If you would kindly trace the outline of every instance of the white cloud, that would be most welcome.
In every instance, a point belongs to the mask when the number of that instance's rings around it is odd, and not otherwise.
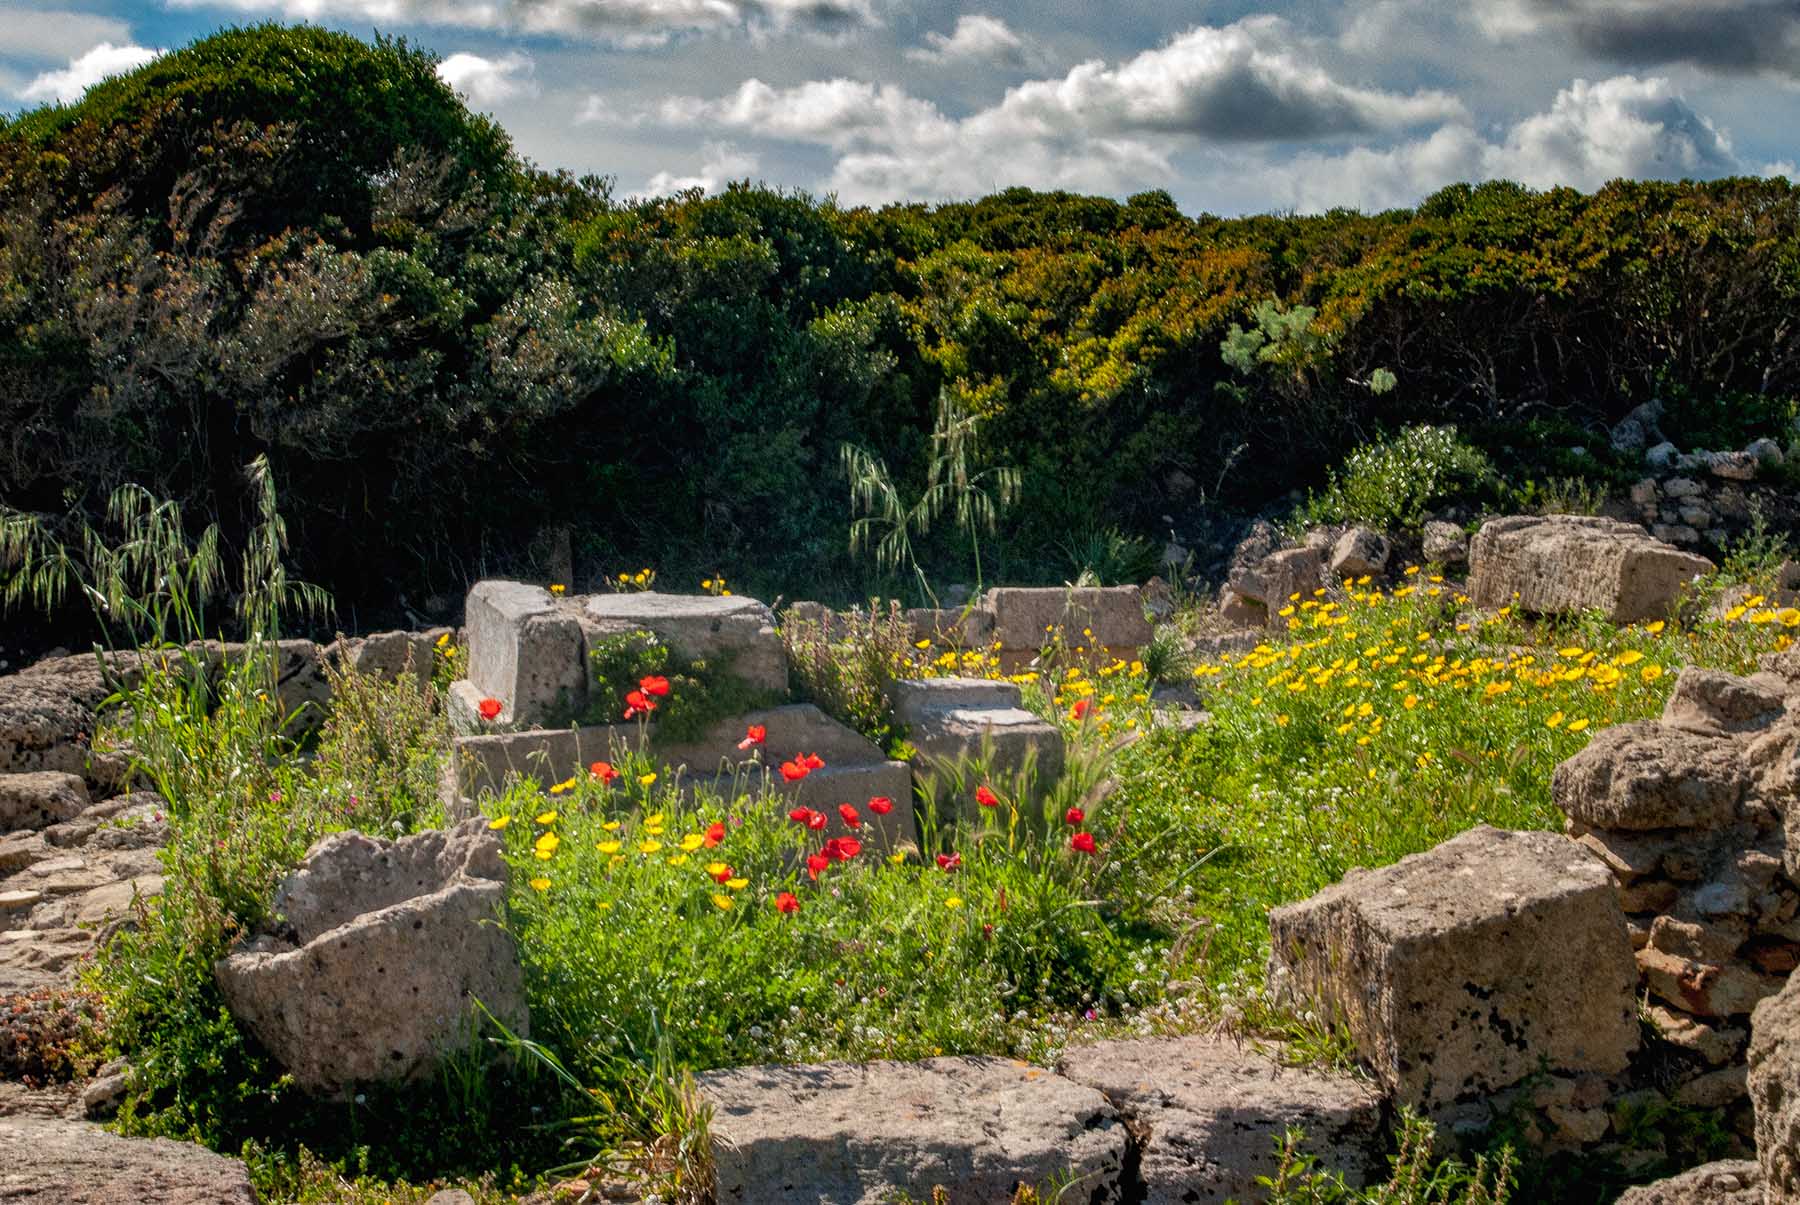
[[[245,13],[273,13],[289,19],[371,22],[380,25],[414,24],[600,39],[631,45],[657,44],[682,34],[798,29],[829,33],[876,23],[870,0],[167,0],[174,8],[223,7]]]
[[[695,188],[708,192],[718,192],[729,182],[749,178],[759,167],[759,158],[755,154],[741,151],[731,143],[706,143],[703,148],[703,162],[697,175],[678,176],[666,171],[657,172],[646,184],[642,194],[646,196],[662,196]]]
[[[1040,58],[1035,49],[1001,19],[981,14],[966,14],[959,17],[952,33],[948,35],[933,31],[925,34],[925,46],[905,50],[905,57],[915,61],[938,64],[985,64],[1016,69],[1030,66]]]
[[[904,198],[966,196],[1015,184],[1115,193],[1167,185],[1176,177],[1168,156],[1184,142],[1220,143],[1323,139],[1362,130],[1401,128],[1430,121],[1467,120],[1461,102],[1435,91],[1405,95],[1345,85],[1276,43],[1289,32],[1283,21],[1259,17],[1223,28],[1201,27],[1113,67],[1098,60],[1082,64],[1060,79],[1031,81],[1010,89],[996,105],[959,119],[898,86],[839,78],[777,88],[754,78],[720,98],[670,97],[649,114],[669,126],[712,129],[823,146],[840,155],[825,185],[851,204]]]
[[[1743,171],[1727,134],[1689,106],[1664,79],[1622,75],[1594,83],[1578,78],[1558,93],[1549,110],[1518,121],[1497,142],[1484,139],[1466,124],[1448,124],[1426,138],[1383,149],[1361,147],[1339,155],[1305,154],[1267,171],[1271,190],[1298,208],[1312,210],[1343,204],[1371,210],[1411,204],[1433,191],[1455,181],[1506,178],[1540,189],[1559,186],[1593,189],[1614,178],[1707,178]]]
[[[68,103],[78,100],[89,87],[107,77],[130,71],[157,57],[162,51],[134,45],[117,46],[103,41],[78,57],[72,58],[67,69],[45,72],[35,77],[18,94],[23,100]]]
[[[533,60],[526,54],[512,53],[497,59],[486,58],[472,53],[464,52],[448,56],[438,66],[437,73],[449,86],[465,96],[477,107],[486,108],[515,97],[535,95],[539,89],[532,77],[535,67]]]
[[[91,13],[14,7],[8,5],[3,8],[7,28],[4,50],[7,57],[40,61],[70,60],[97,43],[129,44],[131,36],[130,26],[124,21]]]

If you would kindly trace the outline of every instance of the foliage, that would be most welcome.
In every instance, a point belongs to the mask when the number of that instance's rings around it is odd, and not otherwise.
[[[593,675],[592,701],[582,722],[609,723],[636,715],[629,698],[649,676],[665,679],[666,693],[646,700],[651,706],[645,718],[655,720],[649,732],[657,740],[677,743],[694,740],[722,720],[778,702],[768,692],[752,688],[731,671],[729,657],[712,661],[683,658],[651,631],[639,631],[595,640],[588,653]]]
[[[1355,448],[1331,474],[1323,494],[1310,496],[1295,518],[1298,524],[1360,523],[1392,531],[1419,528],[1431,506],[1451,498],[1475,496],[1489,486],[1494,472],[1485,456],[1459,439],[1454,427],[1417,426],[1406,428],[1393,437]]]
[[[828,715],[857,730],[883,750],[895,751],[905,737],[905,728],[892,713],[887,698],[887,685],[896,678],[915,672],[916,652],[912,642],[912,629],[896,601],[884,605],[872,598],[866,607],[837,614],[827,621],[803,618],[790,611],[783,615],[780,629],[798,699],[816,704]]]
[[[1401,1110],[1397,1150],[1390,1157],[1389,1179],[1368,1188],[1353,1189],[1346,1185],[1341,1174],[1317,1170],[1317,1158],[1303,1151],[1304,1133],[1290,1129],[1276,1142],[1279,1164],[1275,1175],[1258,1177],[1258,1183],[1268,1191],[1269,1205],[1504,1205],[1513,1198],[1515,1157],[1510,1149],[1501,1149],[1492,1159],[1480,1154],[1471,1165],[1453,1157],[1439,1159],[1434,1153],[1435,1127],[1410,1109]]]

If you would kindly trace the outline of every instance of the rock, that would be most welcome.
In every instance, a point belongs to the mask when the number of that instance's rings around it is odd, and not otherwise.
[[[27,673],[0,677],[0,775],[44,771],[80,774],[96,785],[114,780],[116,772],[102,775],[90,763],[89,739],[97,720],[92,706],[69,692],[55,678]]]
[[[84,1115],[93,1120],[100,1120],[114,1116],[123,1101],[127,1086],[128,1063],[121,1059],[114,1059],[99,1069],[94,1078],[83,1088],[81,1098]]]
[[[1257,567],[1273,553],[1282,547],[1283,541],[1280,531],[1266,519],[1258,519],[1250,527],[1248,531],[1235,547],[1229,561],[1228,582],[1240,594],[1258,601],[1264,600],[1260,584],[1255,582]]]
[[[515,1033],[526,1033],[527,1019],[520,966],[511,934],[499,924],[508,889],[498,836],[478,817],[449,830],[423,833],[389,842],[350,832],[323,838],[277,890],[274,908],[285,924],[279,934],[262,934],[215,964],[215,975],[232,1012],[307,1091],[330,1097],[361,1081],[418,1079],[436,1070],[442,1057],[468,1046],[476,1026],[475,999]]]
[[[435,1193],[425,1201],[424,1205],[476,1205],[474,1198],[467,1191],[460,1189],[445,1189]]]
[[[1319,1170],[1338,1173],[1353,1187],[1369,1183],[1385,1165],[1385,1142],[1380,1097],[1364,1082],[1307,1068],[1284,1066],[1265,1055],[1213,1035],[1100,1042],[1067,1050],[1058,1070],[1069,1079],[1102,1092],[1131,1129],[1140,1135],[1138,1176],[1146,1205],[1169,1205],[1261,1199],[1256,1177],[1275,1174],[1278,1142],[1290,1127],[1305,1131],[1304,1151],[1318,1158]]]
[[[1004,651],[1035,652],[1045,644],[1047,628],[1060,628],[1063,640],[1070,645],[1104,648],[1124,657],[1148,644],[1153,635],[1137,586],[1099,588],[994,588],[987,592],[983,606],[994,615],[993,633]]]
[[[1165,545],[1160,563],[1165,568],[1178,573],[1182,572],[1191,562],[1193,554],[1190,549],[1170,539]]]
[[[218,1155],[195,1144],[162,1139],[124,1138],[90,1123],[28,1116],[0,1117],[0,1199],[19,1205],[255,1205],[256,1199],[243,1161]]]
[[[895,716],[907,726],[907,738],[926,759],[938,758],[952,761],[979,756],[984,745],[991,747],[990,776],[1000,781],[1033,766],[1038,791],[1049,789],[1061,774],[1064,762],[1064,742],[1060,729],[1020,706],[1017,686],[971,678],[908,680],[894,683],[890,695]]]
[[[1701,539],[1699,532],[1693,527],[1677,523],[1664,523],[1651,526],[1651,534],[1656,540],[1673,545],[1696,545]]]
[[[1612,1074],[1624,1068],[1639,1039],[1634,1000],[1637,978],[1630,941],[1609,873],[1593,856],[1563,836],[1538,832],[1508,832],[1483,826],[1381,870],[1355,872],[1306,901],[1271,912],[1271,992],[1316,1005],[1325,1016],[1345,1025],[1359,1052],[1399,1100],[1429,1110],[1506,1087],[1538,1072]]]
[[[1682,477],[1674,477],[1663,483],[1661,489],[1664,496],[1671,499],[1685,499],[1703,494],[1705,487],[1690,478]]]
[[[1664,1040],[1699,1057],[1710,1066],[1722,1066],[1737,1058],[1747,1037],[1747,1031],[1741,1027],[1708,1024],[1683,1011],[1653,1003],[1646,1005],[1645,1014]]]
[[[1726,480],[1747,481],[1755,479],[1760,465],[1758,458],[1745,451],[1707,452],[1704,464],[1713,476]]]
[[[1424,524],[1422,534],[1422,555],[1427,563],[1449,567],[1466,563],[1468,550],[1468,537],[1462,528],[1457,524],[1441,520],[1430,520]]]
[[[1764,731],[1782,715],[1784,705],[1782,693],[1729,673],[1690,665],[1682,668],[1662,714],[1662,724],[1705,735],[1735,735]]]
[[[1681,525],[1697,530],[1709,529],[1714,525],[1715,517],[1711,509],[1702,504],[1694,503],[1679,507],[1677,512]]]
[[[1218,604],[1219,617],[1227,624],[1235,628],[1258,628],[1266,626],[1269,612],[1268,608],[1261,603],[1243,596],[1229,585],[1220,589]]]
[[[948,609],[912,608],[902,614],[912,629],[912,640],[929,640],[938,645],[962,649],[984,648],[991,644],[993,639],[993,617],[991,613],[979,608]]]
[[[1635,952],[1634,957],[1651,994],[1686,1012],[1705,1018],[1724,1018],[1748,1014],[1763,1000],[1775,994],[1781,988],[1781,980],[1735,963],[1711,963],[1646,948]]]
[[[1645,464],[1653,469],[1665,469],[1671,467],[1675,462],[1679,454],[1677,448],[1671,443],[1664,441],[1653,446],[1645,451]]]
[[[1629,498],[1634,505],[1647,508],[1655,506],[1659,498],[1659,488],[1655,478],[1643,478],[1632,485],[1629,492]]]
[[[770,608],[757,600],[736,596],[694,596],[650,592],[593,595],[580,602],[581,623],[590,645],[597,636],[616,635],[644,629],[655,634],[684,659],[703,661],[736,677],[753,689],[784,699],[788,691],[788,670],[785,651]]]
[[[1611,429],[1610,442],[1613,450],[1626,454],[1640,452],[1644,450],[1650,439],[1650,434],[1642,424],[1628,416]]]
[[[1754,1109],[1755,1144],[1770,1203],[1800,1201],[1800,976],[1791,977],[1779,993],[1759,1005],[1753,1014],[1747,1060],[1747,1085]]]
[[[328,656],[335,656],[343,666],[359,674],[370,675],[392,682],[407,678],[414,681],[422,691],[431,681],[436,659],[435,645],[439,637],[450,632],[446,627],[424,631],[390,631],[371,634],[360,638],[342,638],[328,650]]]
[[[1723,1109],[1746,1097],[1746,1066],[1740,1065],[1707,1072],[1681,1085],[1675,1092],[1675,1102],[1691,1108],[1712,1109]]]
[[[89,806],[89,795],[84,781],[78,774],[47,771],[0,774],[0,832],[44,828],[52,824],[72,819]]]
[[[1331,550],[1329,565],[1330,575],[1333,580],[1355,579],[1364,576],[1377,576],[1384,573],[1391,553],[1391,544],[1382,534],[1369,528],[1358,526],[1345,531],[1336,541]]]
[[[531,726],[562,721],[581,710],[585,703],[588,676],[582,628],[576,617],[560,608],[546,589],[518,582],[490,580],[477,583],[469,592],[465,609],[468,654],[467,689],[476,698],[494,698],[504,706],[494,724]]]
[[[0,995],[22,993],[43,988],[63,986],[73,976],[77,963],[94,948],[95,934],[91,931],[70,928],[10,929],[0,930]],[[0,910],[0,919],[7,914]]]
[[[1586,747],[1557,767],[1552,776],[1552,800],[1572,821],[1585,828],[1638,831],[1675,828],[1716,828],[1736,820],[1751,778],[1738,746],[1728,739],[1707,737],[1645,721],[1617,725],[1601,730]]]
[[[1269,621],[1272,626],[1285,626],[1286,619],[1277,615],[1278,611],[1295,601],[1295,594],[1305,600],[1324,585],[1324,561],[1318,549],[1301,548],[1278,551],[1265,560],[1257,571],[1265,592],[1261,597],[1269,612]]]
[[[1017,1186],[1041,1186],[1055,1176],[1079,1178],[1082,1200],[1117,1201],[1127,1145],[1126,1129],[1102,1093],[1026,1063],[1001,1058],[966,1057],[904,1062],[741,1067],[696,1075],[697,1088],[713,1110],[711,1133],[715,1174],[714,1199],[721,1205],[828,1201],[838,1205],[876,1205],[903,1193],[927,1201],[938,1186],[952,1205],[982,1205],[1011,1199]]]
[[[1536,614],[1577,614],[1590,609],[1602,611],[1611,622],[1626,623],[1665,616],[1690,580],[1714,568],[1708,560],[1651,538],[1637,525],[1602,517],[1554,515],[1506,517],[1485,523],[1472,542],[1469,593],[1476,606],[1496,608],[1516,602],[1523,611]]]
[[[1747,1160],[1725,1160],[1700,1166],[1654,1183],[1630,1188],[1617,1198],[1615,1205],[1764,1205],[1761,1171],[1755,1162]]]

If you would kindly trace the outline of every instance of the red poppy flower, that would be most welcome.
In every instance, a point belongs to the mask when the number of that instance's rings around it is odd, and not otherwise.
[[[706,831],[703,838],[703,845],[707,848],[715,847],[722,842],[726,834],[725,825],[721,822],[713,822]]]
[[[1070,709],[1070,718],[1077,721],[1083,720],[1090,712],[1092,705],[1092,700],[1088,698],[1083,698],[1076,701]]]
[[[831,859],[821,854],[813,854],[808,856],[806,865],[809,877],[816,882],[821,872],[830,867]]]
[[[826,857],[839,861],[847,861],[860,853],[862,848],[861,842],[855,838],[839,837],[828,840],[821,851]]]
[[[624,719],[631,719],[640,714],[646,714],[655,709],[657,704],[652,700],[641,690],[635,690],[627,693],[625,697],[626,707],[624,714]]]
[[[1095,838],[1091,832],[1076,832],[1070,839],[1069,845],[1072,850],[1083,853],[1092,854],[1097,853]]]
[[[807,824],[812,813],[811,808],[803,807],[797,807],[788,813],[789,820],[801,824]]]
[[[828,818],[824,813],[814,810],[809,810],[807,822],[808,828],[814,831],[820,831],[826,828],[828,823]]]
[[[894,805],[891,798],[880,796],[876,796],[869,799],[867,805],[870,811],[877,815],[888,815],[892,810]]]
[[[735,876],[735,872],[730,866],[726,865],[719,871],[711,876],[717,883],[724,884]]]
[[[766,737],[766,725],[748,725],[745,737],[738,742],[738,749],[747,750],[754,745],[764,744]]]
[[[670,692],[670,684],[667,678],[659,675],[650,675],[640,679],[639,687],[647,695],[658,697],[666,697]]]
[[[793,914],[800,910],[801,904],[798,898],[790,892],[784,891],[777,894],[775,905],[778,911],[784,914]]]
[[[854,828],[860,827],[861,817],[855,808],[847,802],[839,804],[837,810],[843,822],[847,827]]]
[[[962,860],[959,853],[944,854],[940,853],[936,857],[937,864],[942,871],[949,872],[959,870],[962,866]]]
[[[486,721],[492,721],[500,715],[503,705],[499,700],[492,698],[484,698],[479,701],[478,711],[482,719]]]
[[[805,778],[810,773],[810,769],[800,757],[794,760],[783,762],[780,767],[780,771],[784,780],[788,782],[796,782]]]
[[[619,771],[608,762],[604,761],[596,761],[589,766],[589,771],[592,776],[600,779],[603,785],[609,785],[619,777]]]
[[[825,764],[823,760],[815,753],[809,753],[797,758],[810,770],[823,768]]]
[[[1064,819],[1066,823],[1072,826],[1081,824],[1085,819],[1085,812],[1078,806],[1072,806],[1066,811]]]
[[[975,793],[975,799],[979,805],[990,808],[998,806],[999,800],[997,796],[988,786],[984,785],[978,787]]]

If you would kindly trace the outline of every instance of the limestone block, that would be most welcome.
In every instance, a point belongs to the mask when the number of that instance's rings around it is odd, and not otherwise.
[[[744,1067],[703,1073],[695,1081],[711,1108],[716,1200],[722,1205],[767,1205],[829,1202],[833,1205],[876,1205],[904,1193],[921,1202],[942,1186],[951,1205],[982,1205],[1009,1200],[1018,1186],[1041,1186],[1053,1177],[1080,1176],[1082,1201],[1117,1201],[1127,1141],[1126,1129],[1101,1092],[1024,1063],[1002,1058],[966,1057],[903,1062]]]
[[[752,687],[784,698],[789,688],[785,650],[768,606],[751,598],[698,596],[646,592],[593,595],[581,601],[579,616],[590,644],[596,636],[622,634],[637,630],[652,631],[684,659],[704,661],[727,670]]]
[[[1613,1073],[1624,1068],[1639,1039],[1634,997],[1638,979],[1631,944],[1609,872],[1593,856],[1561,835],[1537,832],[1509,832],[1482,826],[1381,870],[1356,872],[1310,899],[1271,912],[1271,990],[1317,1006],[1347,1027],[1360,1052],[1399,1101],[1430,1109],[1509,1086],[1539,1071]]]
[[[1637,525],[1602,517],[1554,515],[1505,517],[1485,523],[1472,542],[1469,592],[1476,606],[1497,608],[1517,601],[1522,610],[1536,614],[1572,614],[1595,609],[1617,624],[1664,617],[1689,580],[1712,569],[1711,561],[1651,538]]]
[[[477,697],[491,697],[503,703],[502,721],[531,727],[578,712],[585,705],[588,673],[581,626],[576,617],[560,608],[546,589],[518,582],[491,580],[477,583],[468,594],[465,612],[468,654],[467,682]]]
[[[1035,652],[1045,644],[1051,628],[1060,628],[1066,644],[1104,647],[1123,657],[1149,643],[1153,632],[1145,615],[1141,594],[1137,586],[1077,588],[998,588],[987,591],[983,607],[993,615],[994,637],[1006,651]],[[1091,639],[1083,634],[1092,631]]]

